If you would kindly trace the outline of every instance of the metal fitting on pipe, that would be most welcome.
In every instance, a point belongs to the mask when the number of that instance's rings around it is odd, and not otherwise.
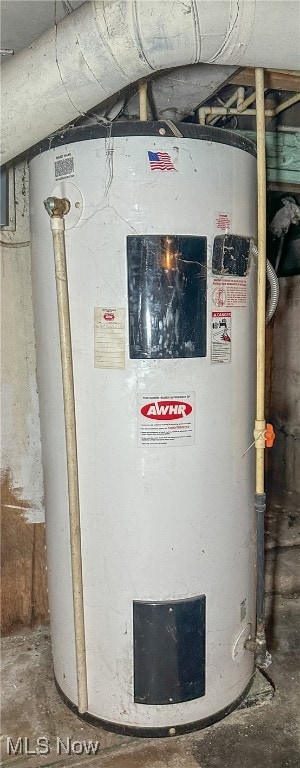
[[[264,572],[264,519],[266,507],[266,493],[255,493],[255,508],[257,519],[257,560],[256,564],[257,572],[257,586],[256,609],[256,636],[245,641],[244,648],[255,654],[255,662],[257,667],[265,669],[271,664],[271,657],[266,648],[265,615],[265,595]],[[264,441],[263,423],[256,422],[255,435],[257,439]]]
[[[45,208],[50,217],[57,217],[62,218],[70,211],[71,205],[70,201],[66,198],[48,197],[44,202]]]
[[[245,641],[244,646],[245,649],[255,654],[256,652],[256,641],[254,638],[250,638]]]
[[[264,591],[265,587],[264,582],[264,518],[266,507],[266,493],[255,493],[255,508],[257,519],[257,561],[256,565],[257,569],[257,603],[256,613],[257,617],[256,622],[256,646],[255,657],[257,666],[264,666],[266,662],[266,645],[265,622],[265,598]],[[264,440],[264,435],[262,439]]]

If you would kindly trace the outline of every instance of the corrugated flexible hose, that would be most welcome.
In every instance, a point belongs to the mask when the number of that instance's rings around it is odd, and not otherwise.
[[[270,297],[267,304],[266,315],[266,324],[268,324],[272,318],[276,310],[278,304],[279,296],[279,283],[278,278],[274,269],[268,259],[267,261],[267,276],[270,287]],[[258,259],[258,250],[254,243],[252,242],[251,251],[257,262]]]

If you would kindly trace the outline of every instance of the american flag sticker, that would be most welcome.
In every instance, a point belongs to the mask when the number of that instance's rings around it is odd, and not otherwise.
[[[150,170],[153,171],[159,170],[162,171],[176,171],[177,169],[175,166],[174,161],[171,157],[169,153],[165,152],[160,152],[148,151],[148,159]]]

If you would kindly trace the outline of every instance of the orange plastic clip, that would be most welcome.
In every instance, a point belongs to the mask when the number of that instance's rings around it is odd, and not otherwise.
[[[268,423],[266,424],[265,439],[265,443],[267,448],[269,448],[273,446],[275,438],[275,432],[272,424]]]

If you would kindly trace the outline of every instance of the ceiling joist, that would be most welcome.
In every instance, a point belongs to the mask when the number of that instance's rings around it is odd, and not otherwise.
[[[271,90],[300,92],[300,72],[292,71],[281,71],[266,69],[265,72],[265,88]],[[255,70],[250,68],[246,68],[240,70],[230,78],[230,83],[235,85],[250,86],[255,86]]]

